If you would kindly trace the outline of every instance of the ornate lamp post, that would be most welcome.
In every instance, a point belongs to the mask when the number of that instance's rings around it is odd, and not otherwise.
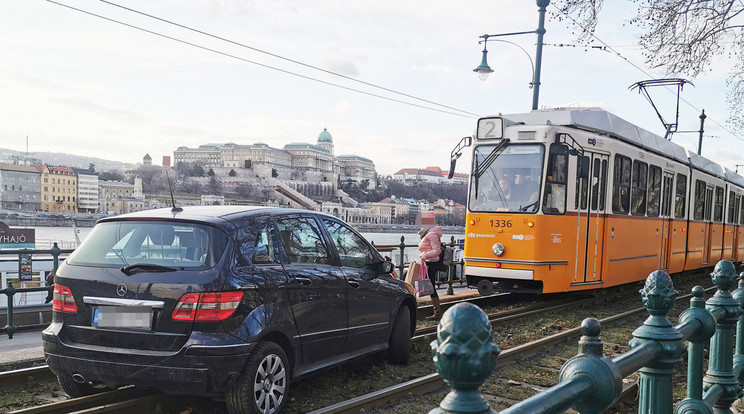
[[[536,58],[533,67],[533,79],[530,85],[533,90],[532,110],[538,109],[538,104],[542,56],[543,36],[546,31],[544,27],[546,9],[551,0],[537,0],[536,2],[539,9],[539,19],[538,28],[534,31],[514,32],[510,33],[490,34],[485,34],[479,37],[483,39],[484,48],[482,52],[482,60],[479,66],[472,70],[478,74],[480,80],[486,80],[489,74],[493,72],[487,62],[487,42],[489,38],[498,37],[527,34],[537,34]],[[519,47],[524,51],[524,49],[512,42],[501,40],[497,40],[504,42],[513,44]]]

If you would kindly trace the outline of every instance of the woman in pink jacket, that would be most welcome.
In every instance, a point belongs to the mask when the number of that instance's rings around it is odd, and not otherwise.
[[[419,232],[420,240],[418,246],[420,253],[420,260],[426,262],[428,272],[428,276],[435,288],[431,297],[434,314],[428,319],[439,319],[441,316],[441,310],[440,301],[436,289],[436,276],[439,270],[439,258],[441,250],[441,242],[442,230],[439,226],[433,225],[424,225]]]

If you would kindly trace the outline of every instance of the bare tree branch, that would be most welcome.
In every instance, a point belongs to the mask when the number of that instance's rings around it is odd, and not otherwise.
[[[694,78],[709,69],[714,60],[721,58],[729,58],[736,64],[727,82],[730,125],[744,132],[744,111],[740,110],[744,103],[744,25],[739,24],[744,13],[744,2],[740,0],[628,0],[638,8],[634,16],[628,23],[641,29],[639,43],[644,49],[643,53],[647,67],[663,69],[670,76]],[[551,14],[556,20],[568,22],[570,26],[574,27],[577,41],[590,42],[596,29],[604,0],[553,0],[559,11]]]

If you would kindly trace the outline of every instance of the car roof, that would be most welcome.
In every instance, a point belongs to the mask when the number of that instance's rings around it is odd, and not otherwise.
[[[240,218],[256,215],[301,214],[311,214],[332,217],[324,213],[320,213],[315,211],[278,207],[256,206],[236,206],[214,205],[212,206],[187,206],[175,211],[171,208],[164,208],[141,211],[103,218],[99,222],[119,221],[133,219],[173,219],[187,221],[193,221],[204,222],[219,225],[226,225],[225,221],[231,221]]]

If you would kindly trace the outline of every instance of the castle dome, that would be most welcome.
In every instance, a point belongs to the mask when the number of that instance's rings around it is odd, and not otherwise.
[[[324,128],[324,130],[319,134],[318,139],[318,143],[324,143],[322,142],[332,143],[332,137],[330,133],[328,132],[326,128]]]

